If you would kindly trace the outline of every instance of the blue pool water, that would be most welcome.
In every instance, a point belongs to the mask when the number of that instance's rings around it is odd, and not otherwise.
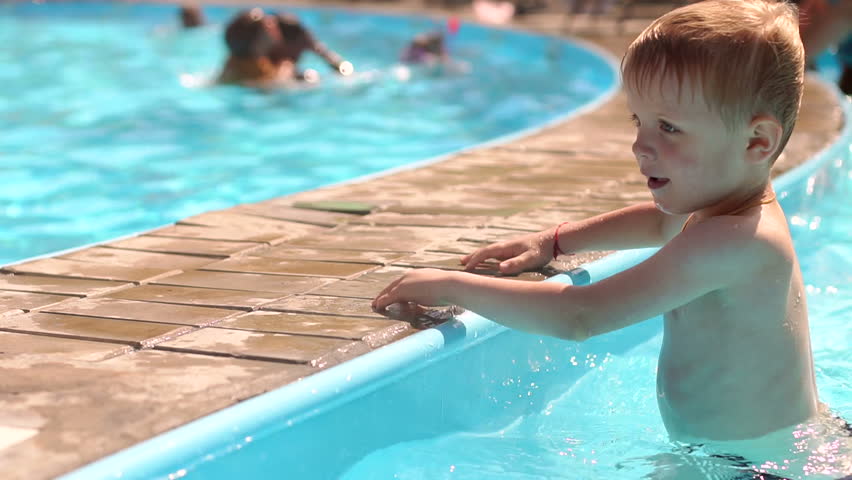
[[[125,451],[68,476],[66,480],[101,478],[258,478],[470,480],[513,479],[638,479],[647,475],[682,480],[731,478],[736,473],[701,450],[689,455],[680,454],[667,437],[657,410],[654,381],[662,330],[660,317],[579,344],[511,331],[468,312],[455,321],[428,330],[278,390],[250,400]],[[847,124],[842,139],[814,161],[784,175],[775,185],[788,215],[807,286],[814,355],[820,399],[831,408],[831,413],[852,420],[852,205],[852,125]],[[776,473],[793,478],[838,478],[852,473],[852,439],[820,435],[820,425],[800,429],[804,437],[814,441],[806,446],[806,458],[778,459]],[[653,250],[628,251],[584,267],[593,282],[642,260]],[[571,274],[553,279],[561,282],[584,276]],[[847,123],[852,106],[846,105]]]
[[[0,264],[154,228],[197,213],[293,193],[424,160],[554,120],[610,90],[617,78],[606,60],[563,40],[464,24],[449,44],[454,58],[470,66],[467,74],[441,75],[415,70],[408,81],[399,76],[394,64],[405,43],[416,34],[442,27],[438,20],[371,15],[344,11],[292,9],[326,44],[353,62],[361,74],[343,80],[328,74],[319,89],[265,93],[233,87],[199,87],[214,76],[226,56],[221,31],[235,8],[206,7],[211,26],[190,32],[176,29],[176,6],[74,2],[46,3],[4,2],[0,4],[0,214]],[[306,66],[327,73],[325,66],[308,54]]]

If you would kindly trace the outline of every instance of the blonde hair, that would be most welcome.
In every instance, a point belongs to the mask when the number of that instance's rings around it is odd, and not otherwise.
[[[718,113],[732,127],[759,114],[768,114],[777,119],[783,127],[782,140],[774,158],[783,150],[795,124],[801,100],[804,76],[804,51],[798,30],[797,8],[783,1],[763,0],[707,0],[676,9],[655,20],[629,47],[621,63],[622,76],[626,85],[639,93],[664,76],[673,74],[682,86],[685,77],[696,83],[709,107]]]

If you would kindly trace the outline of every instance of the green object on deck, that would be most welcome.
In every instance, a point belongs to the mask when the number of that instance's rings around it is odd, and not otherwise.
[[[291,205],[296,208],[326,211],[362,215],[366,215],[377,209],[377,205],[362,202],[352,201],[338,201],[331,200],[327,201],[298,202]]]

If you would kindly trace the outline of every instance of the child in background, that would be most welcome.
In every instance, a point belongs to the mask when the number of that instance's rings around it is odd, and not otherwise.
[[[228,25],[225,32],[225,41],[229,50],[229,55],[219,77],[219,83],[259,87],[272,87],[293,78],[293,72],[282,67],[280,62],[273,61],[270,57],[271,50],[283,40],[275,16],[266,15],[260,7],[239,12]]]
[[[832,46],[838,46],[838,57],[841,67],[841,72],[838,85],[842,91],[848,95],[852,94],[852,0],[802,0],[799,2],[802,17],[801,34],[807,57],[809,61],[824,50]]]
[[[181,20],[181,24],[185,29],[193,28],[205,25],[206,21],[202,10],[198,4],[183,4],[179,10],[179,15]]]
[[[412,74],[408,67],[414,67],[425,70],[434,74],[464,74],[469,72],[471,68],[468,63],[451,57],[447,42],[457,34],[461,26],[457,18],[451,17],[446,23],[446,35],[442,29],[416,35],[403,50],[400,56],[400,60],[403,65],[397,73],[398,78],[407,79]]]
[[[416,36],[412,40],[406,47],[402,53],[400,59],[404,63],[418,65],[435,65],[443,63],[448,60],[448,54],[446,49],[444,36],[442,32],[438,31],[435,32],[423,33]]]
[[[708,0],[673,10],[654,21],[630,46],[621,63],[625,92],[637,135],[632,150],[654,200],[577,222],[567,222],[545,231],[488,246],[460,259],[468,272],[416,269],[388,285],[372,302],[378,312],[392,304],[409,302],[425,305],[459,305],[514,329],[581,341],[664,314],[664,334],[657,375],[658,404],[663,421],[672,440],[706,445],[759,462],[769,455],[790,450],[796,425],[815,419],[819,410],[803,282],[786,219],[770,183],[770,169],[786,145],[796,121],[803,88],[804,55],[794,6],[771,0]],[[634,248],[660,246],[660,250],[644,262],[591,285],[573,286],[552,282],[530,282],[469,274],[484,260],[497,259],[504,275],[541,267],[561,253]]]

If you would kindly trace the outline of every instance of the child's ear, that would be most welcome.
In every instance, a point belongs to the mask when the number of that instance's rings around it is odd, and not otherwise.
[[[748,144],[746,152],[746,159],[751,162],[759,163],[771,159],[780,146],[783,133],[783,128],[780,122],[774,117],[767,115],[758,115],[752,119],[748,127]]]

